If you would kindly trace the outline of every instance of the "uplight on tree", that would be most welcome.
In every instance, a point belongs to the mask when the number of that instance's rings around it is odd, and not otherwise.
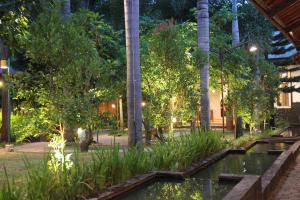
[[[142,102],[142,107],[145,107],[146,106],[146,102]]]
[[[172,117],[172,122],[175,123],[177,122],[177,118],[176,117]]]

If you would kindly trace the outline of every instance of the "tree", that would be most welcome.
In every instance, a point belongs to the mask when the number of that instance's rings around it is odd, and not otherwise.
[[[209,8],[208,0],[198,0],[197,5],[198,15],[197,19],[198,27],[198,47],[206,54],[207,58],[207,59],[203,66],[201,66],[200,75],[200,87],[201,109],[200,118],[201,122],[201,128],[205,129],[206,130],[210,129],[210,108],[209,87],[209,47],[210,49],[209,40],[209,19],[208,6]]]
[[[95,13],[84,10],[82,12],[76,13],[66,22],[62,18],[61,13],[57,10],[53,9],[40,15],[35,22],[30,27],[29,32],[24,42],[27,50],[26,55],[30,63],[25,72],[30,74],[34,82],[29,81],[28,85],[21,81],[18,88],[18,101],[25,104],[32,101],[33,109],[39,111],[44,118],[50,118],[54,123],[54,127],[62,127],[61,124],[66,124],[70,127],[76,128],[81,127],[87,129],[88,139],[84,146],[86,147],[91,141],[92,130],[97,129],[98,109],[99,102],[104,99],[112,98],[116,97],[123,82],[121,75],[117,76],[115,74],[124,74],[122,61],[118,60],[120,56],[119,35]],[[25,89],[23,85],[27,85]]]
[[[127,69],[127,94],[128,126],[128,140],[129,146],[133,146],[137,144],[141,146],[143,142],[142,135],[142,105],[141,82],[140,54],[139,41],[139,0],[124,0],[125,16],[126,47]]]
[[[62,6],[61,10],[62,14],[64,20],[66,21],[70,18],[71,14],[71,0],[62,0]]]
[[[239,26],[238,19],[237,4],[237,0],[232,0],[232,12],[233,16],[232,25],[232,45],[233,47],[239,44],[240,42]],[[240,116],[236,116],[236,114],[237,113],[233,112],[234,113],[235,125],[235,136],[236,138],[242,135],[243,131],[243,118]]]
[[[196,114],[198,106],[198,93],[199,88],[198,71],[199,67],[194,62],[194,56],[193,52],[197,49],[197,27],[196,23],[187,23],[176,25],[165,22],[159,24],[156,28],[143,35],[141,44],[142,76],[143,80],[142,85],[144,100],[147,104],[143,107],[144,123],[147,135],[149,135],[147,129],[150,123],[158,131],[157,137],[162,138],[163,129],[168,130],[171,134],[175,118],[176,120],[184,123],[192,121]]]

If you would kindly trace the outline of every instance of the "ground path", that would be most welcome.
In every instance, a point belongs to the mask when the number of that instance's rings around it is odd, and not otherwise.
[[[294,165],[287,170],[285,172],[281,178],[281,180],[277,183],[277,187],[273,193],[268,199],[271,200],[300,200],[300,155],[299,155],[296,160],[296,161],[295,165]]]
[[[40,153],[49,152],[50,150],[50,148],[48,146],[49,143],[47,142],[35,142],[31,143],[27,143],[20,145],[16,145],[14,149],[15,152],[34,153]],[[100,145],[102,145],[106,146],[111,145],[115,140],[115,143],[120,145],[121,146],[126,146],[128,142],[127,135],[122,136],[114,137],[108,134],[99,134],[98,139]],[[94,141],[98,140],[97,139],[97,137],[95,134],[94,136]]]

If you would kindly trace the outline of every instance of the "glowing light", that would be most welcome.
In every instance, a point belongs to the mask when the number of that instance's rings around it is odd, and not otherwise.
[[[1,89],[4,85],[4,83],[1,79],[0,81],[0,87]]]
[[[249,50],[251,52],[255,52],[259,49],[254,45],[250,47]]]
[[[172,117],[172,122],[175,123],[177,122],[177,118],[176,117]]]
[[[142,104],[142,107],[145,107],[146,106],[146,102],[142,102],[141,106]]]
[[[116,107],[116,105],[114,104],[112,104],[112,108],[115,109]]]

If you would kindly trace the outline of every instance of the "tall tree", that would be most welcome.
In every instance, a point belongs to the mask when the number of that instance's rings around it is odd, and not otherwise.
[[[201,119],[201,128],[206,129],[210,129],[210,109],[209,86],[209,51],[210,47],[209,42],[210,42],[209,35],[209,15],[208,11],[209,5],[208,0],[198,0],[197,3],[197,8],[198,14],[197,18],[198,30],[198,46],[202,52],[206,55],[206,59],[200,71],[200,82],[201,110],[200,117]]]
[[[141,79],[140,57],[139,36],[139,0],[124,0],[125,18],[126,45],[127,69],[127,100],[128,122],[128,142],[130,147],[137,144],[141,145],[143,141],[142,138],[142,110]]]
[[[234,16],[233,15],[232,26],[232,46],[234,46],[240,43],[239,29],[238,18],[237,13],[238,15],[237,8],[237,0],[232,0],[232,13]]]
[[[62,5],[61,12],[64,20],[66,21],[70,18],[71,14],[71,0],[62,0]]]
[[[239,44],[240,42],[239,26],[238,19],[237,2],[237,0],[232,0],[232,13],[234,16],[233,15],[232,26],[232,46],[235,46]],[[243,118],[240,116],[236,116],[238,115],[234,113],[235,125],[235,136],[236,138],[242,135],[243,130],[242,128],[243,122]]]

